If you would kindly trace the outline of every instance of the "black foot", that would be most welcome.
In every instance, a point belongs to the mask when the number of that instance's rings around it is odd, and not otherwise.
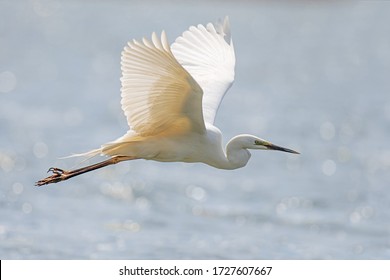
[[[51,172],[55,174],[61,175],[65,173],[66,171],[63,170],[58,168],[51,167],[47,172],[49,172],[47,173]]]
[[[53,183],[55,183],[68,179],[68,171],[67,171],[57,168],[52,167],[47,171],[53,173],[53,175],[47,177],[35,183],[35,186],[41,186]]]

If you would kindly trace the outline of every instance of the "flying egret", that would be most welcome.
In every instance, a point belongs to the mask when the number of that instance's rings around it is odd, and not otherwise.
[[[192,26],[180,36],[170,46],[163,30],[160,38],[153,32],[150,40],[144,38],[140,41],[133,40],[124,48],[121,58],[121,105],[130,128],[125,135],[96,149],[86,153],[75,155],[91,157],[98,155],[110,156],[108,160],[74,170],[68,171],[57,168],[50,168],[51,176],[36,182],[37,186],[60,182],[87,172],[124,161],[142,159],[166,162],[201,162],[220,169],[237,169],[245,166],[251,155],[248,149],[275,150],[298,154],[296,151],[275,145],[258,137],[246,134],[234,136],[223,149],[221,131],[213,124],[221,101],[234,80],[235,54],[230,32],[229,21],[227,17],[222,21],[212,24]]]

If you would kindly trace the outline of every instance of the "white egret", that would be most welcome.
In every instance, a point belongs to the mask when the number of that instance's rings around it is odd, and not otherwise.
[[[234,80],[235,56],[227,17],[222,21],[212,24],[192,26],[186,31],[170,46],[164,30],[159,38],[154,32],[150,40],[145,39],[129,42],[122,52],[121,61],[122,76],[121,81],[121,105],[130,128],[125,135],[96,149],[86,153],[77,155],[91,157],[99,154],[109,156],[108,160],[74,170],[68,171],[57,168],[50,168],[52,175],[37,182],[36,186],[40,186],[65,180],[93,170],[124,161],[139,159],[153,160],[165,162],[201,162],[220,169],[236,169],[246,165],[251,155],[248,149],[275,150],[299,154],[295,151],[275,145],[258,137],[246,134],[233,137],[223,149],[221,131],[214,125],[215,117],[221,101]]]

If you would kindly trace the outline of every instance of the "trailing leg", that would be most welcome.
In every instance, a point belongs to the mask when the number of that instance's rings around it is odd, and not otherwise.
[[[116,164],[122,161],[132,160],[137,159],[136,157],[124,156],[114,156],[104,161],[84,167],[77,169],[68,171],[57,168],[51,168],[47,171],[53,173],[53,175],[47,177],[35,183],[36,186],[41,186],[49,184],[67,180],[71,178],[91,171],[105,167],[109,165]]]

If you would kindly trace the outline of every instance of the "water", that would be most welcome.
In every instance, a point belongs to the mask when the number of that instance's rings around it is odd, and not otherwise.
[[[388,259],[390,255],[390,149],[389,145],[390,125],[390,5],[387,1],[315,4],[307,2],[269,4],[265,2],[197,2],[182,4],[178,2],[147,1],[137,4],[124,1],[4,1],[0,2],[0,239],[0,259],[327,259]],[[171,41],[193,24],[213,21],[226,15],[230,17],[237,58],[236,81],[220,108],[216,123],[224,133],[225,142],[237,133],[250,133],[301,152],[300,156],[274,152],[254,151],[246,168],[233,171],[222,171],[198,164],[164,163],[141,161],[120,164],[55,185],[39,188],[33,186],[34,182],[46,176],[45,171],[52,166],[72,169],[78,161],[57,159],[72,153],[87,151],[122,135],[128,129],[119,104],[120,51],[128,40],[165,29]]]

